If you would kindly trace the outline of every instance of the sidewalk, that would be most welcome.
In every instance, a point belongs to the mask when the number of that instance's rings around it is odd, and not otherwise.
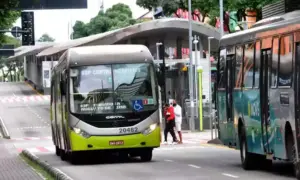
[[[13,150],[9,150],[13,148],[13,145],[5,144],[4,144],[3,140],[0,139],[0,179],[3,180],[41,180],[42,178],[28,165],[20,158],[19,158],[17,154],[13,153]]]
[[[192,141],[196,142],[205,143],[205,144],[209,141],[211,140],[211,130],[205,130],[201,132],[192,132],[187,130],[183,130],[182,133],[183,138],[183,142],[186,141],[190,142]],[[164,133],[162,130],[161,134],[162,142],[164,139]],[[168,141],[173,140],[169,132],[168,137]],[[215,130],[213,130],[213,136],[215,139]],[[176,131],[175,133],[178,138],[178,135]]]

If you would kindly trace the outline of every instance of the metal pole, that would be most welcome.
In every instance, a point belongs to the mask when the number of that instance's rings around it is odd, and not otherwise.
[[[164,46],[165,45],[162,45],[163,47],[162,59],[163,63],[163,72],[162,70],[163,76],[163,78],[164,82],[163,80],[164,84],[163,82],[164,88],[163,86],[164,90],[164,100],[166,104],[167,102],[167,98],[166,83],[166,72],[165,68],[166,70],[165,57],[164,52],[165,54],[164,49],[165,51]]]
[[[213,125],[212,118],[212,103],[211,86],[211,63],[210,59],[211,43],[211,39],[213,39],[213,37],[208,37],[208,53],[207,58],[208,62],[209,74],[209,86],[208,91],[209,97],[208,95],[209,109],[209,119],[210,123],[211,135],[211,139],[213,139],[213,127],[212,123]]]
[[[202,131],[203,131],[203,108],[202,103],[203,105],[203,100],[201,97],[199,100],[199,117],[200,115],[199,122],[199,130]],[[203,70],[202,68],[198,68],[197,70],[198,74],[199,92],[199,96],[202,97],[203,93],[202,80]]]
[[[224,34],[224,19],[223,12],[224,14],[223,5],[223,0],[219,0],[220,12],[220,28],[221,38]]]
[[[20,33],[25,33],[32,32],[30,31],[26,30],[28,31],[22,30],[17,31],[19,30],[0,30],[0,33],[8,33],[6,32],[17,33],[15,34]]]
[[[195,49],[195,61],[194,76],[195,80],[193,81],[198,82],[198,77],[197,69],[198,67],[198,50],[197,45],[199,41],[198,42],[198,38],[195,34],[194,39],[194,41],[193,41]],[[196,103],[195,107],[197,107],[199,99],[198,96],[198,86],[197,84],[199,83],[196,83],[195,90],[195,95]],[[198,114],[195,114],[196,117],[198,117]]]
[[[188,0],[188,4],[189,18],[189,59],[190,57],[189,63],[190,61],[189,70],[189,87],[190,101],[191,105],[190,108],[190,130],[194,131],[193,130],[195,129],[194,122],[194,95],[193,93],[194,89],[193,72],[193,67],[192,58],[193,60],[192,51],[193,50],[192,43],[192,38],[193,40],[192,33],[192,15],[191,0]]]

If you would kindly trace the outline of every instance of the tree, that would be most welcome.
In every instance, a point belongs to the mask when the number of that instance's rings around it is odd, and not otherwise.
[[[245,13],[240,12],[245,12],[246,8],[257,12],[257,19],[260,20],[261,18],[261,11],[262,7],[266,5],[274,2],[279,0],[225,0],[224,3],[224,11],[238,11],[238,15],[245,17]],[[150,10],[157,7],[162,7],[164,14],[168,16],[174,14],[178,16],[175,12],[179,9],[188,10],[188,0],[167,0],[169,1],[163,0],[137,0],[136,3],[139,6]],[[211,20],[210,24],[214,26],[216,18],[219,16],[219,0],[192,0],[192,13],[194,16],[194,10],[199,10],[203,17],[200,21],[204,22],[205,17],[209,17]],[[227,25],[229,28],[229,21],[225,19],[230,17],[224,17],[224,25]]]
[[[73,39],[75,39],[88,36],[94,34],[102,33],[116,29],[117,29],[129,26],[137,23],[137,21],[136,20],[132,18],[132,13],[131,9],[127,5],[120,3],[114,5],[105,12],[101,11],[99,11],[98,15],[90,20],[91,21],[85,24],[84,22],[80,21],[76,21],[74,26],[73,27]]]
[[[9,9],[17,6],[17,1],[13,0],[1,0],[0,7],[3,7],[1,8],[0,9],[0,29],[2,30],[6,30],[12,27],[13,23],[20,17],[20,11],[16,11],[12,10]],[[4,42],[5,44],[5,35],[2,33],[0,33],[0,44],[1,46]]]
[[[13,8],[17,7],[18,3],[17,0],[1,0],[0,3],[0,30],[7,30],[11,28],[13,24],[20,16],[20,11],[11,10],[11,8]],[[15,39],[7,36],[2,33],[0,33],[0,46],[5,43],[14,44],[18,46],[21,43],[16,43],[19,41]],[[12,68],[12,65],[6,62],[5,59],[6,58],[0,57],[0,70],[2,69],[3,72],[3,67],[5,66],[9,67],[9,72]]]
[[[53,42],[56,40],[50,36],[46,33],[42,35],[38,40],[38,42]]]
[[[6,44],[10,44],[14,45],[15,49],[16,48],[21,46],[21,41],[19,39],[9,36],[5,35],[4,37],[4,41]]]

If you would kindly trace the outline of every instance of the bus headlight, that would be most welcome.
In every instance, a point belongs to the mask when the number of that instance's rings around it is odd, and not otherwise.
[[[91,136],[86,132],[84,131],[79,128],[77,128],[73,127],[72,130],[77,134],[82,136],[86,138],[89,138]]]
[[[147,129],[142,132],[144,135],[148,135],[149,134],[155,130],[157,126],[156,122],[155,124],[150,125]]]

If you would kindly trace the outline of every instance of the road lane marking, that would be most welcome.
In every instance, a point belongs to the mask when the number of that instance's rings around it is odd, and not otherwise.
[[[191,164],[188,165],[188,166],[199,169],[200,167],[201,169],[201,167]]]
[[[163,161],[169,162],[173,162],[173,160],[169,160],[167,159]]]
[[[222,175],[229,177],[235,178],[239,178],[240,177],[230,174],[226,173],[222,173]]]

